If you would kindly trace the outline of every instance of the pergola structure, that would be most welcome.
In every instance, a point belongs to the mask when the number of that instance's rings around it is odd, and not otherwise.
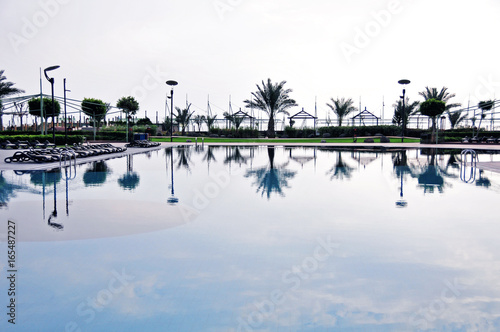
[[[304,111],[304,108],[302,108],[302,110],[294,115],[289,117],[290,122],[294,120],[295,119],[313,119],[314,121],[314,130],[316,133],[316,123],[317,117],[314,116]]]
[[[255,117],[252,116],[245,112],[244,112],[240,109],[239,111],[233,114],[233,117],[238,118],[244,118],[242,119],[248,118],[250,121],[250,127],[254,128],[254,123]]]
[[[359,119],[359,125],[366,125],[365,122],[365,120],[369,120],[373,121],[374,120],[376,121],[376,125],[378,125],[379,121],[379,117],[376,116],[372,113],[368,111],[367,112],[366,106],[364,110],[353,117],[352,118],[352,124],[354,127],[356,119]]]

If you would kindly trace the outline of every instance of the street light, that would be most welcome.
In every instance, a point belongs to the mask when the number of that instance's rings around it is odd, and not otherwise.
[[[65,136],[65,144],[67,144],[67,119],[66,102],[66,92],[71,92],[71,90],[67,90],[66,87],[66,78],[63,79],[64,87],[64,114]]]
[[[170,86],[171,86],[171,93],[170,97],[171,101],[171,121],[170,119],[171,124],[170,128],[171,134],[171,142],[173,142],[173,95],[174,91],[173,87],[177,85],[178,83],[177,81],[173,80],[169,80],[165,83]]]
[[[52,127],[53,135],[53,142],[55,145],[55,112],[54,93],[54,78],[49,78],[49,76],[47,74],[48,71],[51,71],[56,69],[60,67],[59,65],[55,65],[44,69],[44,73],[47,80],[51,83],[52,101],[52,119],[53,129]]]
[[[402,85],[403,85],[403,96],[400,96],[400,99],[401,97],[403,101],[402,104],[402,135],[401,133],[402,139],[402,144],[404,141],[404,134],[406,123],[406,119],[405,100],[405,90],[404,86],[410,83],[410,80],[404,79],[402,79],[397,82]]]

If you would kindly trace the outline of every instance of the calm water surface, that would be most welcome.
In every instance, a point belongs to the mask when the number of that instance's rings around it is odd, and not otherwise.
[[[166,149],[48,172],[1,172],[0,181],[0,264],[3,273],[0,282],[0,330],[37,331],[483,331],[500,330],[500,224],[498,216],[500,201],[500,174],[462,168],[460,151],[354,151],[316,148],[204,147]],[[7,236],[9,222],[16,227],[14,296],[9,295]],[[15,325],[7,323],[11,297],[16,300]],[[498,161],[500,156],[481,154],[478,161]]]

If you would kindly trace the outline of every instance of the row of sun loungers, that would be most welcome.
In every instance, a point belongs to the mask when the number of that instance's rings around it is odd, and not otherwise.
[[[5,158],[5,163],[18,162],[28,162],[32,161],[37,163],[54,162],[65,160],[69,158],[83,158],[93,156],[122,152],[126,151],[127,147],[117,147],[108,143],[94,144],[90,145],[76,144],[72,146],[68,146],[61,148],[56,148],[36,149],[32,148],[26,151],[16,151],[13,156]]]
[[[153,147],[160,146],[161,143],[157,142],[153,142],[146,140],[135,140],[130,143],[126,144],[127,147],[135,147],[148,148]]]
[[[489,137],[477,137],[477,136],[470,138],[466,136],[462,139],[462,143],[483,143],[496,144],[500,143],[500,136],[499,138]]]
[[[45,142],[41,143],[37,140],[31,141],[18,141],[20,140],[13,142],[13,143],[8,140],[7,140],[3,142],[0,142],[0,148],[5,149],[23,149],[36,148],[40,148],[45,149],[49,147],[55,147],[55,144],[51,143],[50,142],[46,140]]]

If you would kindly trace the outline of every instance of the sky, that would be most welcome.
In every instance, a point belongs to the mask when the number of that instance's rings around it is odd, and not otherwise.
[[[196,114],[205,115],[209,98],[212,112],[222,117],[222,113],[229,110],[230,100],[233,113],[245,106],[244,102],[263,80],[284,81],[299,106],[290,110],[290,116],[301,110],[314,114],[316,105],[319,118],[335,117],[326,105],[330,98],[352,98],[356,106],[388,119],[392,118],[394,104],[402,93],[401,78],[410,80],[405,93],[412,100],[423,100],[417,93],[427,87],[448,87],[449,92],[457,94],[452,102],[475,105],[481,100],[493,99],[500,94],[500,71],[495,37],[500,29],[500,2],[491,0],[464,1],[439,0],[370,0],[341,1],[323,0],[264,0],[106,1],[48,0],[30,1],[0,0],[0,33],[1,39],[0,66],[8,80],[29,94],[40,93],[40,69],[55,65],[62,66],[50,74],[55,78],[55,95],[63,96],[63,77],[67,81],[68,99],[97,98],[113,105],[123,96],[134,96],[140,103],[139,117],[164,118],[166,99],[171,90],[164,82],[171,79],[179,82],[174,91],[174,106],[184,107],[187,99]],[[50,95],[50,83],[43,77],[43,91]]]

